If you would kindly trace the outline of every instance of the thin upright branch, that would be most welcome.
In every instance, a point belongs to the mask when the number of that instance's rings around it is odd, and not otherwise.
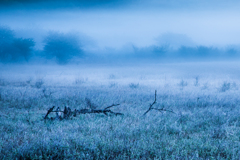
[[[157,91],[155,89],[155,99],[153,103],[151,104],[150,105],[148,109],[143,115],[144,116],[151,110],[156,110],[162,113],[163,111],[167,111],[172,113],[176,113],[171,110],[165,109],[164,107],[160,108],[153,108],[153,105],[157,103],[156,100]]]
[[[155,99],[153,103],[149,105],[151,106],[149,108],[143,115],[143,116],[147,114],[152,108],[153,106],[156,102],[157,89],[156,91],[155,89]]]

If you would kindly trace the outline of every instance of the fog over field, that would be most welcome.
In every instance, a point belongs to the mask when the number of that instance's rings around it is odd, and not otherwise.
[[[34,59],[37,63],[41,57],[49,59],[54,59],[59,63],[65,63],[73,58],[76,59],[82,56],[83,61],[87,59],[113,58],[115,60],[119,57],[126,59],[135,57],[154,58],[171,60],[177,58],[204,60],[209,59],[213,60],[218,59],[234,58],[239,56],[239,40],[240,34],[239,29],[240,25],[239,14],[238,1],[232,0],[227,2],[223,1],[194,1],[185,0],[177,1],[173,0],[169,1],[157,1],[153,0],[147,1],[126,1],[112,0],[100,1],[94,0],[89,1],[83,0],[77,1],[73,0],[69,1],[33,1],[9,0],[5,1],[1,1],[1,9],[0,14],[1,26],[0,30],[1,34],[1,46],[5,49],[9,44],[11,49],[7,51],[1,51],[1,62],[22,61],[22,57],[26,58],[24,49],[28,49],[28,53],[27,60]],[[15,51],[16,45],[24,45],[25,47]],[[58,53],[58,50],[65,53]]]
[[[234,0],[131,0],[3,0],[0,3],[0,159],[239,159],[240,155],[240,91],[240,20],[239,1]]]

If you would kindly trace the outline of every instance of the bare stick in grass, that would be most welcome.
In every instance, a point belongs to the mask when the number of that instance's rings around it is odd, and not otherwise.
[[[143,115],[143,116],[147,114],[150,110],[152,110],[153,105],[157,102],[156,101],[157,90],[155,90],[155,99],[153,103],[149,105],[151,106],[149,108]]]
[[[167,111],[169,112],[176,113],[170,110],[168,110],[163,107],[159,109],[160,108],[153,108],[153,105],[157,103],[156,101],[157,91],[156,89],[155,91],[155,99],[153,103],[151,104],[150,105],[148,109],[143,115],[144,117],[149,111],[154,110],[156,110],[162,113],[163,111]]]

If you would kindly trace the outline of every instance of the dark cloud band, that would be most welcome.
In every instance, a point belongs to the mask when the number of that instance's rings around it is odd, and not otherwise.
[[[132,1],[133,0],[67,0],[69,1],[63,0],[4,0],[0,1],[0,6],[2,6],[7,7],[5,6],[12,7],[23,7],[21,8],[27,7],[40,8],[38,9],[47,8],[52,8],[54,9],[59,8],[82,8],[95,7],[99,8],[104,7],[119,7],[121,6],[130,4]]]
[[[223,0],[203,0],[199,1],[185,0],[1,0],[0,3],[0,7],[6,9],[8,8],[13,9],[17,8],[18,9],[76,9],[87,9],[91,8],[96,9],[94,8],[100,9],[113,8],[111,9],[129,7],[132,9],[151,9],[155,8],[168,9],[203,9],[226,8],[230,8],[234,7],[239,6],[240,2],[236,0],[230,0],[227,2]]]

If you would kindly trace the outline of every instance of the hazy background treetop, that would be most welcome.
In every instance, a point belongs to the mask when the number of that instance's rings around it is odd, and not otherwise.
[[[34,47],[35,43],[33,40],[34,39],[29,39],[19,38],[15,37],[14,31],[6,27],[2,26],[0,26],[0,61],[3,62],[9,62],[24,61],[28,61],[29,59],[32,55],[32,48]]]
[[[44,53],[47,58],[55,58],[58,63],[60,64],[64,64],[68,62],[71,58],[76,57],[80,57],[83,55],[83,51],[81,48],[80,41],[77,35],[75,35],[72,33],[65,33],[51,32],[45,37],[44,42]]]

